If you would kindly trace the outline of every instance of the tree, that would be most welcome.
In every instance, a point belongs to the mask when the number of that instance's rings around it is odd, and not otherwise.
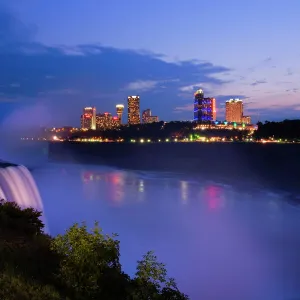
[[[14,202],[10,202],[0,199],[0,234],[2,238],[13,235],[14,236],[23,236],[32,237],[43,233],[44,225],[40,218],[42,213],[31,208],[22,209]]]
[[[151,299],[165,299],[184,300],[189,298],[185,294],[181,293],[177,287],[175,280],[167,277],[167,272],[166,268],[164,264],[157,261],[157,258],[152,251],[148,251],[141,261],[138,261],[137,270],[134,280],[133,280],[135,288],[132,295],[132,299],[138,299],[142,300]]]
[[[52,249],[58,253],[62,258],[58,275],[60,279],[65,285],[67,289],[67,295],[72,299],[84,300],[95,299],[137,299],[141,300],[148,299],[188,299],[188,297],[179,291],[174,280],[167,277],[167,272],[164,264],[158,262],[156,257],[153,252],[149,252],[138,262],[136,276],[132,279],[122,271],[121,265],[119,259],[120,254],[119,241],[116,240],[117,235],[105,235],[97,222],[91,231],[88,231],[86,224],[81,225],[75,224],[62,235],[57,236],[52,243]]]
[[[41,213],[31,208],[21,209],[16,203],[0,200],[0,272],[5,272],[22,276],[26,278],[31,278],[40,282],[50,283],[53,277],[52,275],[58,267],[59,258],[57,254],[50,249],[51,237],[43,233],[44,224],[40,219]]]
[[[84,223],[80,226],[77,224],[73,225],[64,235],[59,235],[52,241],[52,249],[58,253],[62,258],[60,263],[59,278],[65,284],[70,297],[73,299],[92,299],[110,297],[109,299],[124,299],[129,282],[129,277],[122,272],[119,260],[119,241],[115,240],[116,235],[111,236],[102,234],[102,230],[97,223],[90,233]]]

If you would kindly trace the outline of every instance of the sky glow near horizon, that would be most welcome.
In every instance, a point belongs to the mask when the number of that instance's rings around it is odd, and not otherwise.
[[[300,25],[300,1],[290,0],[288,5],[282,0],[251,1],[223,0],[210,1],[190,0],[188,4],[178,0],[172,1],[172,6],[166,1],[142,1],[137,0],[123,1],[119,0],[87,1],[73,0],[57,1],[12,1],[0,0],[0,64],[0,124],[17,116],[27,123],[28,115],[36,114],[29,122],[41,125],[79,125],[79,117],[84,106],[96,106],[98,112],[110,111],[115,114],[115,105],[123,103],[126,111],[126,96],[133,94],[141,95],[141,109],[149,108],[163,120],[190,120],[193,116],[193,94],[199,88],[203,88],[205,95],[217,98],[218,119],[224,120],[224,101],[233,98],[244,99],[245,114],[253,116],[253,120],[281,120],[287,118],[300,118],[300,44],[297,38]]]

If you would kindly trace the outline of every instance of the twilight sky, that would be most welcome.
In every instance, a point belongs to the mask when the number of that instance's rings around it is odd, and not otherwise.
[[[192,119],[193,91],[200,87],[204,90],[206,96],[216,97],[218,105],[218,119],[224,120],[224,101],[235,96],[245,100],[245,114],[250,114],[254,121],[270,119],[298,118],[300,114],[300,44],[299,40],[300,18],[300,0],[294,0],[187,0],[125,0],[0,0],[0,123],[7,124],[17,119],[27,124],[50,125],[79,125],[79,118],[83,106],[96,106],[98,112],[115,111],[115,104],[126,102],[127,95],[139,94],[141,98],[141,109],[151,108],[153,114],[164,120],[181,120]]]

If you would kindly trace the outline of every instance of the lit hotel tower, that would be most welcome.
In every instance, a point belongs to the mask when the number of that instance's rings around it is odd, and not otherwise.
[[[194,94],[194,121],[201,122],[206,122],[215,121],[216,119],[216,99],[214,98],[206,98],[204,97],[204,93],[202,89],[198,89]]]
[[[124,109],[124,105],[120,104],[117,104],[116,107],[116,111],[119,121],[120,124],[122,124],[122,117]]]
[[[131,125],[136,124],[140,124],[140,100],[139,96],[128,96],[128,124]]]
[[[242,123],[243,115],[243,104],[242,100],[236,99],[231,99],[226,101],[226,121],[231,123],[232,122],[238,123]]]
[[[94,107],[86,107],[83,109],[83,113],[81,116],[81,128],[84,129],[91,129],[95,130],[96,128],[96,108]]]

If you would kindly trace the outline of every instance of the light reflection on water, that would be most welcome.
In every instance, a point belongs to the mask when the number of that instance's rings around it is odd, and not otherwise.
[[[121,241],[121,260],[126,271],[133,274],[136,261],[148,250],[155,250],[159,258],[166,263],[171,276],[177,278],[180,288],[194,299],[241,300],[265,300],[288,299],[300,291],[300,214],[298,209],[282,201],[282,196],[269,194],[264,191],[243,191],[209,182],[203,182],[170,174],[141,172],[130,172],[105,168],[70,166],[51,166],[35,171],[34,175],[42,196],[51,234],[60,233],[73,223],[83,221],[91,222],[98,220],[106,232],[117,232]]]

